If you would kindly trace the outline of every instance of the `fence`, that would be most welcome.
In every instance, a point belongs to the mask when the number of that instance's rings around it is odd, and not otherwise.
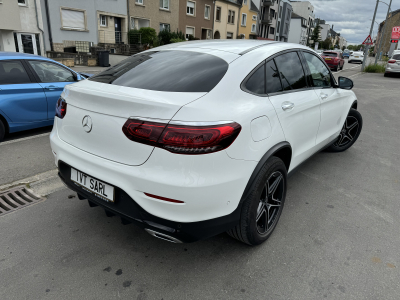
[[[136,45],[141,44],[141,33],[135,33],[131,32],[131,33],[121,31],[103,30],[99,30],[98,35],[98,42],[101,44],[134,44]]]

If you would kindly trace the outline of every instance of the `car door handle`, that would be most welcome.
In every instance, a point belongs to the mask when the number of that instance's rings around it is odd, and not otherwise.
[[[321,93],[320,96],[322,100],[324,100],[328,98],[328,95],[326,94]]]
[[[53,85],[49,85],[51,86],[46,86],[45,89],[50,90],[55,90],[57,87]]]
[[[294,108],[294,103],[288,102],[283,102],[282,105],[282,109],[285,111],[290,110]]]

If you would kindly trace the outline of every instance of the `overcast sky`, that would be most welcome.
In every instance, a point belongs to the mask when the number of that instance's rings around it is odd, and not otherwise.
[[[367,37],[369,33],[376,4],[376,0],[308,0],[313,4],[316,17],[326,20],[327,24],[334,25],[334,30],[346,38],[349,44],[361,44]],[[380,2],[377,13],[376,20],[379,23],[385,20],[388,6]],[[391,9],[393,11],[400,9],[400,0],[392,0]],[[378,26],[376,22],[373,31],[373,36],[377,36]],[[391,0],[382,0],[388,4],[389,4]]]

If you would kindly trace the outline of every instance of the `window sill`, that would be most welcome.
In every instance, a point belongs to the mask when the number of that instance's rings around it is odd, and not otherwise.
[[[203,18],[206,20],[210,20],[210,18]]]
[[[246,25],[241,25],[241,27],[246,27]]]
[[[138,6],[145,7],[145,5],[144,4],[136,3],[135,1],[135,5]]]
[[[215,20],[215,22],[217,22],[221,23],[221,20]]]
[[[197,17],[195,15],[187,14],[185,15],[191,17]]]
[[[160,11],[168,12],[171,13],[171,10],[162,8],[159,8]]]
[[[105,28],[109,26],[105,25],[100,25],[100,27],[101,27]]]
[[[85,29],[79,29],[65,28],[61,27],[60,29],[62,30],[69,31],[74,31],[85,32],[89,32],[89,30]]]

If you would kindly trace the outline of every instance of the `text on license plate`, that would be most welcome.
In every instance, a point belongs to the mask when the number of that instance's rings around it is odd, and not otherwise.
[[[355,56],[355,58],[359,58],[359,56]]]
[[[325,60],[331,60],[331,58],[325,58]]]
[[[93,194],[99,198],[108,202],[114,202],[114,187],[110,185],[93,178],[92,177],[81,172],[71,168],[71,180],[77,184],[85,190]]]

